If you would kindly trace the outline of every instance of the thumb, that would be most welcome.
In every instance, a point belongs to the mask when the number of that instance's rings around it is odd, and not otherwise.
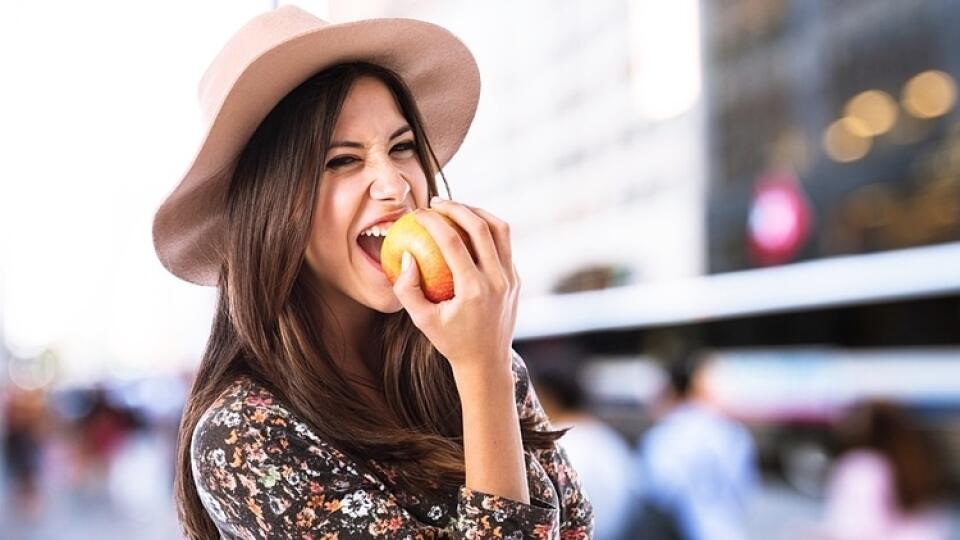
[[[420,318],[421,314],[432,308],[433,304],[424,296],[420,283],[420,273],[415,258],[405,250],[402,255],[401,272],[393,286],[394,293],[411,316],[415,322]]]

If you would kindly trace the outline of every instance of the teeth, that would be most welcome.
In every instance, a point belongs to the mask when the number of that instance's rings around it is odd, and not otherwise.
[[[361,234],[365,236],[373,236],[384,237],[387,235],[387,231],[392,224],[392,222],[388,222],[383,224],[382,226],[373,226],[362,232]]]

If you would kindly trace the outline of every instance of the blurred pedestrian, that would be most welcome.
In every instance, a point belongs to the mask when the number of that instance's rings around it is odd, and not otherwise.
[[[89,412],[79,420],[81,453],[85,469],[84,487],[90,495],[106,495],[111,464],[114,458],[126,442],[135,424],[130,412],[112,402],[108,397],[106,388],[102,385],[97,385],[93,389],[90,397],[92,401]]]
[[[827,483],[825,537],[834,540],[941,540],[949,537],[949,519],[944,505],[945,473],[942,469],[942,459],[932,441],[919,427],[903,408],[891,402],[867,401],[855,405],[838,428],[839,438],[843,451],[832,468]]]
[[[690,356],[670,364],[669,369],[669,387],[665,396],[665,413],[644,436],[638,450],[640,506],[634,526],[634,538],[681,538],[689,540],[740,540],[746,538],[745,523],[745,508],[756,482],[755,447],[749,432],[739,423],[725,415],[711,400],[704,383],[703,358]]]
[[[13,387],[4,403],[3,412],[5,429],[2,440],[6,471],[16,516],[30,520],[38,516],[41,510],[42,503],[39,483],[43,452],[43,442],[46,419],[45,397],[41,390],[28,391]]]
[[[558,442],[570,459],[593,506],[595,519],[594,540],[609,540],[629,538],[626,534],[630,510],[629,489],[630,476],[623,473],[632,467],[631,449],[626,439],[612,427],[588,410],[587,399],[577,368],[582,355],[551,354],[543,359],[533,356],[528,360],[532,379],[541,403],[552,425],[559,429],[572,427]]]

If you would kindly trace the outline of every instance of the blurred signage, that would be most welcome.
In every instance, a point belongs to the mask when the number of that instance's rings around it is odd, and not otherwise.
[[[811,224],[809,204],[797,179],[792,173],[784,171],[771,171],[759,177],[749,215],[747,234],[753,261],[760,267],[792,261],[809,236]]]

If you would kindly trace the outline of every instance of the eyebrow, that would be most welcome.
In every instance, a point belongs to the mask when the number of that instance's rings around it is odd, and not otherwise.
[[[328,147],[328,150],[338,147],[363,148],[363,144],[351,141],[332,141]],[[412,131],[412,128],[408,125],[404,125],[393,132],[388,140],[392,140],[408,132]]]

